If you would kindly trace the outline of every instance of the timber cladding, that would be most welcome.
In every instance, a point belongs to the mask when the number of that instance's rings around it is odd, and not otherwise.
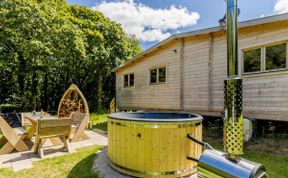
[[[226,34],[224,30],[220,30],[198,35],[189,35],[172,39],[157,46],[152,51],[148,52],[122,67],[115,70],[116,78],[116,101],[118,109],[133,110],[167,110],[195,112],[206,115],[219,116],[224,107],[224,81],[227,75],[226,46]],[[250,74],[243,73],[243,51],[257,47],[271,44],[284,43],[288,42],[288,19],[243,27],[239,29],[239,56],[238,65],[239,75],[243,80],[243,108],[244,116],[260,119],[277,120],[288,121],[288,64],[285,69],[268,72],[261,72]],[[153,85],[149,84],[150,69],[166,66],[166,83]],[[134,73],[134,79],[135,85],[132,87],[123,88],[124,75],[130,73]]]

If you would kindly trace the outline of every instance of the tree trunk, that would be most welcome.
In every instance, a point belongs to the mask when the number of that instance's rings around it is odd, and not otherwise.
[[[98,84],[97,88],[98,86],[97,91],[97,111],[100,112],[102,111],[102,97],[103,93],[102,78],[102,73],[100,70],[97,77],[98,80],[97,81]]]

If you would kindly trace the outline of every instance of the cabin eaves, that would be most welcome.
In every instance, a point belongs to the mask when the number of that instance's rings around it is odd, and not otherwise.
[[[175,34],[164,40],[158,43],[140,54],[131,59],[125,63],[113,69],[112,71],[115,72],[120,69],[124,68],[130,64],[131,64],[145,56],[150,53],[160,48],[164,45],[174,40],[189,37],[208,34],[218,32],[225,30],[219,26],[216,27],[208,28],[194,31],[176,34]],[[288,13],[284,13],[284,14],[275,15],[246,21],[240,22],[239,21],[238,28],[243,28],[253,26],[261,25],[269,23],[284,21],[288,21]]]

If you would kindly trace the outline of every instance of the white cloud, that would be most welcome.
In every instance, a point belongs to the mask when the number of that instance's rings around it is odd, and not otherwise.
[[[277,0],[277,1],[274,7],[274,12],[278,14],[284,13],[288,12],[288,0]]]
[[[106,2],[102,2],[91,8],[94,10],[100,11],[106,16],[115,21],[121,24],[127,34],[134,35],[142,41],[145,42],[149,42],[160,41],[170,36],[169,30],[174,30],[191,26],[195,25],[200,18],[200,15],[196,12],[190,12],[184,7],[179,7],[171,6],[165,9],[155,9],[148,6],[140,3],[136,3],[132,0],[124,0],[126,1]]]

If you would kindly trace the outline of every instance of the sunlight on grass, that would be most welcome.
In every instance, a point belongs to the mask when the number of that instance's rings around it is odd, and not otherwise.
[[[256,162],[260,163],[264,165],[268,173],[268,177],[273,178],[287,178],[288,172],[287,166],[288,164],[288,155],[277,155],[269,153],[261,153],[253,151],[247,150],[245,150],[243,155],[242,156],[243,158]],[[223,150],[223,145],[218,143],[219,142],[214,142],[209,140],[209,144],[216,149],[221,150]]]
[[[107,115],[109,114],[99,114],[94,113],[90,114],[90,121],[94,124],[98,123],[107,122],[108,119]]]
[[[95,129],[95,128],[98,129],[105,131],[107,131],[107,123],[108,117],[107,115],[109,114],[97,114],[94,113],[90,114],[90,120],[92,128]]]
[[[11,168],[0,169],[0,177],[3,178],[42,178],[80,178],[78,177],[85,178],[93,177],[97,178],[99,176],[94,172],[92,171],[92,167],[94,158],[96,157],[96,152],[102,147],[96,146],[92,146],[94,147],[89,147],[78,150],[78,152],[59,157],[53,158],[49,158],[41,161],[33,162],[33,168],[16,172],[14,173]]]

